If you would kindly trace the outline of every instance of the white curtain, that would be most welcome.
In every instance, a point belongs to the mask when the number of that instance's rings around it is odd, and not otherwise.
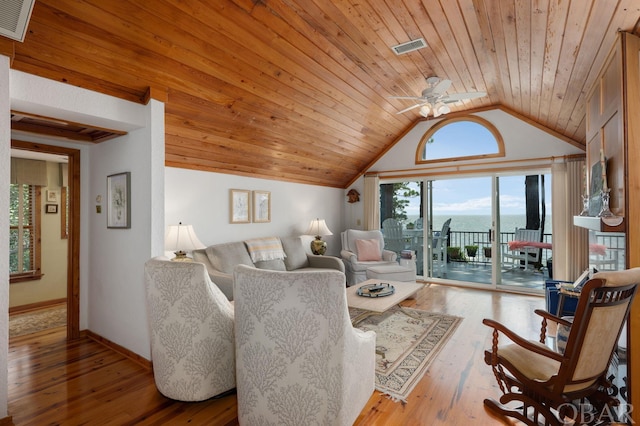
[[[376,230],[380,228],[380,216],[379,207],[380,203],[379,184],[379,179],[377,175],[364,176],[364,192],[363,196],[364,218],[364,230]]]
[[[552,201],[553,253],[553,279],[573,281],[588,267],[588,230],[573,225],[573,216],[579,215],[582,209],[582,202],[584,166],[584,160],[561,163],[553,163],[552,168]]]

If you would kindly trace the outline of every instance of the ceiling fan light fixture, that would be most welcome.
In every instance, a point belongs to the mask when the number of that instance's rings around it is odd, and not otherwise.
[[[451,110],[449,106],[445,104],[439,103],[438,103],[434,109],[434,116],[438,117],[437,116],[449,113]]]
[[[419,113],[424,117],[428,117],[428,116],[430,112],[430,107],[427,103],[420,108]]]

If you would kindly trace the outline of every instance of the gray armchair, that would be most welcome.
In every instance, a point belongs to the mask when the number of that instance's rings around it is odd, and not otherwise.
[[[345,270],[347,285],[350,286],[360,283],[366,280],[366,270],[371,267],[397,264],[397,254],[392,251],[384,249],[385,242],[381,231],[377,230],[364,231],[360,230],[349,229],[341,233],[342,245],[341,257],[345,265]],[[376,240],[378,243],[380,256],[378,260],[363,260],[361,251],[358,250],[358,240],[365,241]],[[373,258],[368,255],[367,259]]]

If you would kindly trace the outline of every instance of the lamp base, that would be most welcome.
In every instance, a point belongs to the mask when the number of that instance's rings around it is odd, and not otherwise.
[[[193,259],[189,257],[187,257],[186,252],[182,251],[177,251],[173,253],[176,255],[172,260],[171,258],[172,261],[181,262],[193,262]]]
[[[315,238],[317,239],[312,240],[310,244],[311,250],[314,255],[324,255],[326,251],[327,247],[327,242],[323,241],[318,237]]]

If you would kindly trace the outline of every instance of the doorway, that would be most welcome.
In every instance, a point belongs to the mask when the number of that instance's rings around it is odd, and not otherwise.
[[[66,284],[67,316],[67,339],[72,340],[80,337],[79,312],[79,269],[80,241],[80,151],[76,149],[15,140],[11,141],[11,148],[41,153],[68,156],[68,186],[66,190],[67,199],[65,204],[67,224],[67,280]]]

